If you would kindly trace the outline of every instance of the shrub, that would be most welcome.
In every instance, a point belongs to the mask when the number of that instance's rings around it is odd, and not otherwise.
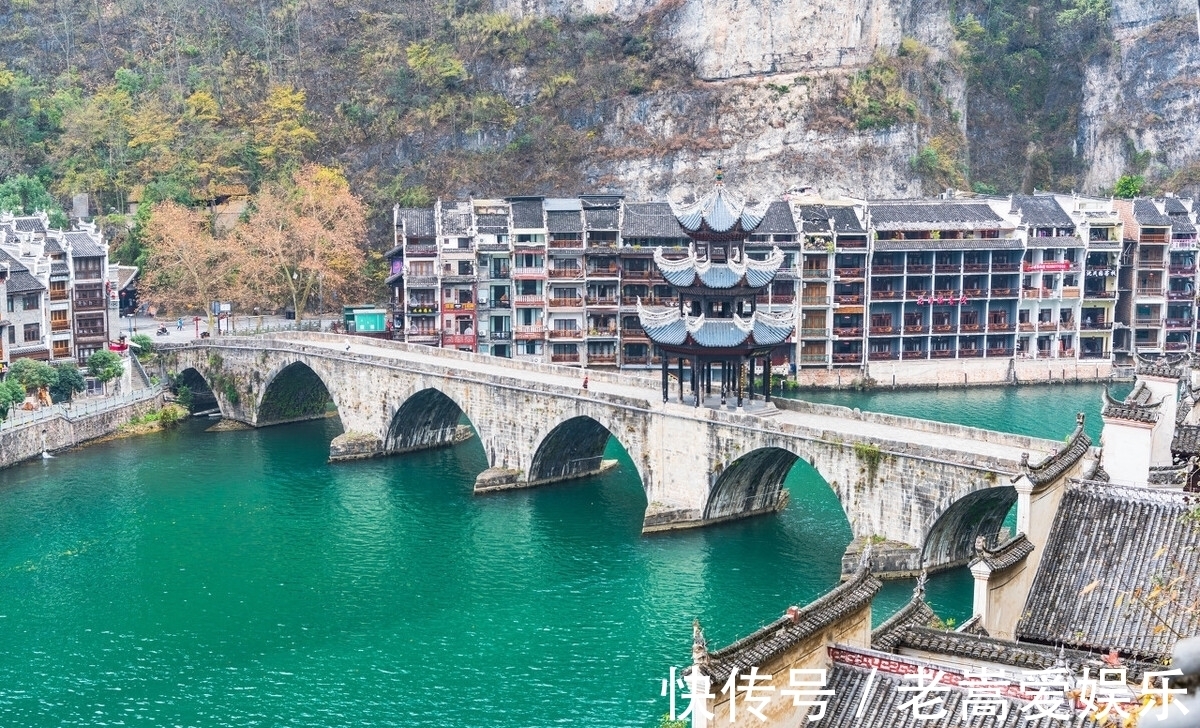
[[[8,379],[0,383],[0,418],[7,417],[10,408],[14,405],[19,405],[25,398],[25,390],[21,384],[16,379]]]
[[[57,402],[70,401],[75,393],[84,391],[86,384],[78,366],[72,362],[65,362],[54,366],[56,376],[55,383],[50,386],[50,391],[53,401]]]
[[[143,360],[153,353],[154,345],[153,339],[148,334],[136,334],[131,337],[131,342],[137,346],[137,354],[138,358]]]
[[[121,375],[123,369],[120,357],[115,353],[106,349],[101,349],[90,356],[87,361],[88,373],[104,384]]]

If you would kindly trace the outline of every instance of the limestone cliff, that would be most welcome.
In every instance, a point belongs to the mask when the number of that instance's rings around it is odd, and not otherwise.
[[[1200,164],[1200,50],[1197,5],[1193,0],[1114,0],[1111,21],[1113,41],[1111,52],[1095,58],[1086,73],[1077,147],[1086,161],[1085,189],[1093,190],[1111,185],[1116,178],[1125,173],[1146,173],[1152,178],[1164,178]],[[1178,181],[1195,185],[1196,180],[1188,177]]]

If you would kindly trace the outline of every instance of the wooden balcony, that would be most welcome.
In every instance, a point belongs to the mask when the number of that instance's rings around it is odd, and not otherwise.
[[[995,262],[994,260],[991,269],[993,273],[1007,273],[1020,272],[1021,268],[1020,263]]]
[[[1193,319],[1185,319],[1169,318],[1164,321],[1166,329],[1191,329],[1193,324]]]
[[[860,338],[863,334],[863,327],[834,327],[833,332],[834,336],[842,338]]]
[[[873,265],[871,268],[872,275],[886,276],[901,275],[904,273],[904,265]]]
[[[806,306],[828,306],[830,302],[829,296],[803,296],[801,299],[801,305]]]
[[[639,355],[635,356],[631,355],[626,355],[622,357],[622,363],[625,365],[646,365],[650,363],[650,357],[647,355]]]
[[[49,293],[49,300],[52,302],[65,301],[69,300],[68,292],[65,290],[51,290]]]
[[[957,327],[953,324],[939,324],[932,326],[932,332],[935,334],[948,334],[955,333]]]
[[[982,357],[984,352],[983,348],[960,348],[958,354],[960,358]]]
[[[828,268],[812,268],[806,267],[802,269],[802,278],[809,279],[828,279],[830,276],[830,272]]]
[[[1116,292],[1103,290],[1095,291],[1084,290],[1084,298],[1097,299],[1114,299],[1116,296]]]
[[[583,336],[583,329],[579,328],[562,328],[557,327],[547,329],[548,338],[553,339],[581,339]]]
[[[900,299],[902,295],[902,292],[898,290],[873,290],[869,293],[873,300],[893,300]]]
[[[1137,268],[1148,269],[1161,269],[1166,267],[1167,261],[1162,258],[1149,258],[1139,257],[1136,262]]]
[[[929,327],[925,325],[906,325],[903,329],[905,334],[925,334],[929,333]]]
[[[990,347],[986,349],[987,357],[1011,357],[1013,354],[1013,349],[1009,347]]]
[[[983,328],[982,324],[976,323],[971,323],[969,324],[960,324],[960,332],[965,333],[970,333],[981,332]]]
[[[1169,290],[1167,293],[1167,300],[1190,300],[1194,298],[1196,294],[1192,291],[1180,290]]]
[[[64,319],[62,320],[52,320],[50,323],[52,332],[69,331],[71,326],[69,320]]]
[[[557,279],[578,280],[584,277],[583,268],[551,268],[547,271],[549,279]]]
[[[585,301],[588,306],[610,306],[614,307],[618,305],[618,299],[614,297],[585,296]]]
[[[1165,343],[1164,348],[1167,351],[1184,351],[1188,349],[1188,343],[1180,341],[1170,341]]]
[[[648,339],[648,336],[644,330],[640,328],[621,328],[620,333],[622,339]]]
[[[864,277],[865,269],[861,267],[837,267],[835,270],[835,275],[840,278],[860,279]]]
[[[513,267],[512,274],[513,279],[539,279],[546,278],[547,274],[546,268],[544,267]]]
[[[77,297],[74,299],[73,306],[75,311],[102,310],[106,308],[106,304],[105,300],[102,296],[98,298],[89,298]]]
[[[629,281],[644,280],[649,280],[654,277],[654,272],[647,270],[624,270],[622,274],[622,278]]]
[[[863,359],[862,353],[835,353],[833,356],[833,362],[837,364],[842,364],[861,363]]]
[[[988,331],[993,332],[1009,332],[1013,331],[1015,327],[1013,323],[1009,322],[989,322],[988,327]]]
[[[845,305],[855,305],[862,304],[863,300],[863,296],[860,294],[843,294],[839,295],[835,295],[834,298],[835,303]]]
[[[899,353],[891,350],[884,351],[871,351],[868,356],[870,361],[882,361],[899,359]]]
[[[589,267],[587,270],[587,276],[600,278],[607,277],[618,277],[620,274],[620,269],[614,266],[612,267]]]
[[[1169,274],[1173,276],[1194,276],[1197,270],[1195,265],[1190,265],[1186,266],[1182,265],[1171,265],[1169,268]]]
[[[519,341],[526,340],[539,340],[543,338],[545,334],[545,328],[541,325],[520,325],[513,328],[514,339]]]
[[[548,305],[552,308],[578,308],[582,307],[584,302],[582,297],[577,297],[573,298],[551,298]]]
[[[554,363],[569,364],[576,364],[580,363],[580,356],[577,352],[573,354],[551,354],[551,360]]]
[[[899,333],[899,327],[888,325],[886,326],[870,326],[869,331],[870,335],[874,336],[879,335],[894,335]]]
[[[927,352],[922,349],[907,349],[902,352],[901,360],[923,360],[928,358]]]
[[[954,358],[955,353],[953,349],[933,349],[931,352],[931,357],[937,359]]]
[[[589,327],[587,331],[588,337],[601,338],[616,338],[619,334],[619,330],[615,327]]]
[[[1017,297],[1019,291],[1015,288],[991,288],[990,293],[991,297],[996,298]]]
[[[588,352],[588,364],[607,365],[616,365],[617,355],[614,353],[605,353],[601,354]]]
[[[404,246],[404,255],[407,257],[436,257],[438,253],[438,249],[436,245],[430,244],[408,244]]]
[[[585,246],[582,239],[561,238],[561,239],[551,237],[548,243],[549,247],[555,249],[581,249]]]
[[[770,303],[775,304],[790,304],[795,300],[795,296],[792,294],[774,294],[774,293],[769,296],[765,295],[760,295],[756,296],[756,303],[761,304],[766,304]]]
[[[1110,330],[1113,325],[1111,321],[1093,321],[1089,322],[1085,320],[1081,325],[1081,330],[1089,331],[1100,330]]]
[[[908,264],[906,269],[908,274],[913,275],[923,275],[932,274],[933,266],[929,264]]]
[[[923,289],[911,289],[904,292],[905,299],[915,300],[919,298],[929,298],[931,294],[931,291]]]
[[[447,333],[443,335],[442,340],[443,346],[468,346],[475,347],[477,340],[476,335],[472,334]]]
[[[1037,330],[1041,333],[1058,331],[1059,327],[1058,322],[1041,322],[1040,320],[1037,324]]]
[[[514,305],[522,307],[542,307],[546,302],[543,296],[539,294],[528,294],[526,295],[516,295],[514,298]]]

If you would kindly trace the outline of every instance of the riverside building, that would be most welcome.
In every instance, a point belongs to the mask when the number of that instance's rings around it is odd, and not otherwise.
[[[784,256],[771,283],[755,293],[757,311],[795,314],[794,333],[772,349],[768,357],[776,373],[795,373],[803,384],[835,386],[870,380],[882,384],[952,384],[1109,377],[1115,367],[1132,367],[1136,355],[1196,351],[1196,211],[1191,200],[1178,198],[1123,200],[1040,193],[1000,198],[941,198],[913,200],[829,200],[804,196],[768,202],[759,225],[744,240],[746,259],[763,259],[776,249]],[[637,300],[648,306],[679,306],[678,295],[653,262],[657,248],[668,258],[686,256],[690,238],[666,202],[633,202],[616,195],[586,195],[574,198],[520,197],[442,201],[427,209],[395,208],[395,246],[389,251],[392,325],[396,339],[499,356],[590,367],[659,368],[663,359],[637,318]]]

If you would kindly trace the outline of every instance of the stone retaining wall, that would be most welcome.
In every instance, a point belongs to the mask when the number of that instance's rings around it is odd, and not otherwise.
[[[43,451],[43,432],[45,437],[45,449],[51,453],[71,448],[115,432],[132,418],[163,407],[163,396],[161,392],[147,392],[145,398],[135,400],[100,411],[78,415],[60,414],[56,416],[0,430],[0,469],[23,461],[39,457]]]
[[[1038,383],[1109,381],[1113,376],[1113,367],[1109,361],[1079,361],[1068,359],[979,359],[876,362],[868,364],[866,377],[860,367],[824,369],[801,369],[797,374],[797,380],[802,387],[840,389],[860,387],[883,388],[954,387]]]

